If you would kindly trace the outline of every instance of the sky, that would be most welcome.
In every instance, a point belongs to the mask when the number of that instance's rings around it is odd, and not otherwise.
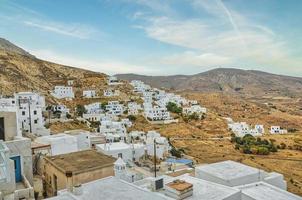
[[[134,73],[148,75],[157,75],[194,74],[221,67],[226,68],[238,68],[250,70],[259,70],[279,74],[298,76],[302,76],[302,0],[296,0],[167,0],[7,0],[0,0],[0,36],[23,48],[37,57],[46,60],[109,74],[126,73]]]

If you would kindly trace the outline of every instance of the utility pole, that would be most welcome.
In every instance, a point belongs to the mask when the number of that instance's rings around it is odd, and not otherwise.
[[[32,133],[32,122],[31,119],[32,121],[31,117],[31,113],[30,102],[31,104],[30,99],[28,99],[28,103],[29,113],[29,123],[30,129],[30,133]]]
[[[156,170],[157,172],[156,165],[156,138],[154,138],[154,174],[155,178],[157,177],[157,173]]]

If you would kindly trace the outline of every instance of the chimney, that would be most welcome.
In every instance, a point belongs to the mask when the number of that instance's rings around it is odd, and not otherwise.
[[[178,180],[178,179],[170,183],[166,184],[165,191],[165,195],[169,197],[173,198],[177,200],[180,200],[185,199],[193,195],[193,186],[192,184],[182,180]]]
[[[75,185],[73,188],[73,194],[77,196],[81,196],[83,193],[83,189],[81,184],[77,184],[79,185]]]
[[[66,174],[67,180],[67,190],[68,192],[72,192],[73,190],[73,173],[70,171],[66,171],[65,176]]]

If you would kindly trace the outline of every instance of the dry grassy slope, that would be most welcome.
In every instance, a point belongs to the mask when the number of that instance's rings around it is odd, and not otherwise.
[[[15,53],[0,50],[0,70],[1,90],[3,94],[9,95],[16,91],[24,91],[33,90],[38,91],[46,95],[48,91],[53,89],[54,85],[61,83],[61,84],[65,84],[68,79],[73,79],[77,80],[81,86],[81,84],[86,85],[86,81],[90,83],[89,78],[84,78],[89,74],[94,76],[94,82],[96,78],[97,79],[104,82],[105,76],[104,74],[96,73],[81,69],[69,67],[45,61]]]
[[[245,121],[251,124],[264,124],[268,128],[273,125],[279,125],[285,128],[290,129],[292,128],[297,129],[302,133],[302,114],[297,109],[295,104],[289,104],[288,100],[284,101],[278,100],[277,102],[269,100],[266,101],[271,102],[271,106],[266,104],[245,99],[236,97],[230,95],[226,95],[218,93],[189,93],[181,93],[185,96],[189,98],[198,100],[199,102],[210,110],[214,112],[223,117],[231,117],[235,121]],[[288,110],[291,110],[291,105],[293,110],[297,110],[294,112],[284,111],[285,104]],[[296,99],[291,99],[292,102],[296,102]]]
[[[180,93],[190,99],[195,99],[208,108],[208,112],[206,118],[200,121],[185,123],[180,118],[180,123],[176,124],[162,125],[153,125],[148,123],[143,117],[139,117],[134,124],[131,130],[140,130],[144,131],[153,130],[157,130],[164,136],[174,139],[172,143],[175,147],[184,149],[186,154],[195,158],[198,163],[210,163],[227,160],[234,160],[240,162],[269,171],[275,171],[284,174],[287,181],[289,191],[302,196],[302,170],[301,166],[302,162],[302,156],[301,151],[286,149],[270,155],[266,156],[246,155],[234,149],[234,145],[226,137],[231,135],[227,129],[227,125],[223,117],[229,116],[238,121],[246,121],[249,123],[262,123],[267,127],[272,124],[278,124],[285,127],[297,128],[301,131],[292,135],[288,135],[264,136],[268,139],[274,139],[276,145],[281,144],[283,141],[287,146],[302,145],[302,119],[301,115],[295,115],[279,111],[278,108],[281,102],[277,105],[277,109],[273,109],[263,104],[252,102],[239,98],[235,98],[231,96],[218,93]],[[224,139],[217,139],[218,136],[224,136]],[[281,160],[284,158],[293,160]]]

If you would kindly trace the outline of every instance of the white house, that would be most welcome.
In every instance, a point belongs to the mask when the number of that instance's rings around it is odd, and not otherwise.
[[[96,103],[92,103],[87,105],[84,105],[86,112],[87,113],[92,113],[96,114],[103,113],[104,111],[102,108],[102,104],[97,102]]]
[[[54,105],[53,104],[52,109],[54,112],[59,111],[63,113],[70,113],[70,109],[66,107],[66,106],[62,104],[57,104],[59,105]]]
[[[234,133],[235,133],[236,136],[241,137],[242,137],[248,134],[255,136],[261,136],[264,132],[264,130],[263,125],[256,125],[254,129],[251,129],[249,125],[245,122],[233,122],[228,124],[229,129]]]
[[[96,91],[94,90],[84,90],[83,93],[83,97],[88,98],[93,98],[97,96]]]
[[[60,112],[61,114],[60,113],[61,118],[65,118],[68,116],[66,115],[70,113],[70,109],[66,107],[66,106],[62,104],[57,104],[59,105],[54,105],[52,106],[52,110],[55,114],[55,112]]]
[[[183,113],[187,115],[193,115],[191,114],[196,113],[200,118],[202,114],[207,112],[207,109],[203,107],[202,107],[199,105],[193,105],[189,107],[184,107],[183,109]]]
[[[96,149],[101,152],[107,155],[110,155],[116,158],[121,158],[125,161],[127,162],[130,161],[138,161],[145,153],[145,145],[141,144],[129,144],[122,142],[116,142],[112,143],[108,143],[96,145]]]
[[[118,78],[114,76],[109,76],[107,81],[108,85],[119,85],[123,83],[119,82]]]
[[[98,133],[92,133],[88,131],[82,130],[73,130],[69,131],[65,131],[64,134],[67,134],[73,136],[77,138],[77,143],[78,149],[79,151],[84,150],[86,150],[95,147],[96,144],[101,144],[106,143],[105,135]]]
[[[287,132],[287,130],[285,129],[283,129],[279,126],[271,126],[270,131],[271,134],[286,134]]]
[[[146,140],[146,136],[145,132],[141,131],[132,131],[129,133],[128,134],[127,142],[130,143],[134,141],[145,142]]]
[[[257,124],[255,125],[255,129],[260,135],[261,133],[261,135],[265,133],[265,130],[263,125],[261,124]]]
[[[55,86],[54,91],[51,93],[55,98],[60,99],[73,99],[75,96],[73,90],[74,89],[70,86]]]
[[[62,133],[62,134],[51,135],[47,136],[37,137],[35,141],[42,144],[49,144],[51,147],[51,154],[52,156],[57,155],[69,153],[78,151],[79,150],[78,145],[77,137],[71,135],[65,134]]]
[[[137,102],[129,102],[127,106],[128,108],[128,114],[131,115],[138,115],[140,110],[142,110],[142,106],[141,105],[136,103]]]
[[[120,95],[120,91],[118,90],[110,89],[106,89],[105,91],[104,89],[103,95],[106,97],[110,97],[119,96]]]
[[[143,92],[151,90],[151,86],[148,85],[139,80],[132,80],[130,84],[132,85],[134,89],[133,90],[134,92],[139,93],[143,93]]]
[[[125,141],[127,132],[126,126],[121,122],[109,121],[101,121],[101,124],[99,128],[100,132],[101,133],[105,135],[107,140],[110,141],[118,141],[122,140]]]
[[[1,198],[6,199],[34,199],[33,178],[31,146],[31,141],[27,138],[19,137],[9,141],[5,141],[0,140],[0,190]],[[23,187],[17,187],[21,185]]]
[[[162,137],[158,132],[154,131],[148,131],[148,133],[146,135],[146,144],[148,155],[154,156],[154,141],[156,144],[156,157],[160,159],[163,159],[167,157],[169,153],[170,147],[169,143],[166,137]]]
[[[83,116],[83,118],[89,121],[94,122],[99,122],[107,115],[103,113],[84,113]]]
[[[107,105],[106,106],[106,111],[111,114],[116,115],[122,115],[124,111],[124,105],[120,104],[119,101],[109,101]]]
[[[159,121],[170,120],[171,118],[170,113],[168,112],[166,107],[155,106],[153,107],[146,107],[144,113],[145,113],[145,117],[149,120],[152,121]]]
[[[125,126],[129,128],[134,124],[127,118],[124,118],[123,120],[122,118],[120,122]]]
[[[50,131],[44,127],[45,121],[43,117],[42,112],[45,108],[45,98],[36,93],[28,92],[22,92],[15,94],[19,125],[23,131],[25,131],[30,132],[39,136],[44,135],[49,135]]]

